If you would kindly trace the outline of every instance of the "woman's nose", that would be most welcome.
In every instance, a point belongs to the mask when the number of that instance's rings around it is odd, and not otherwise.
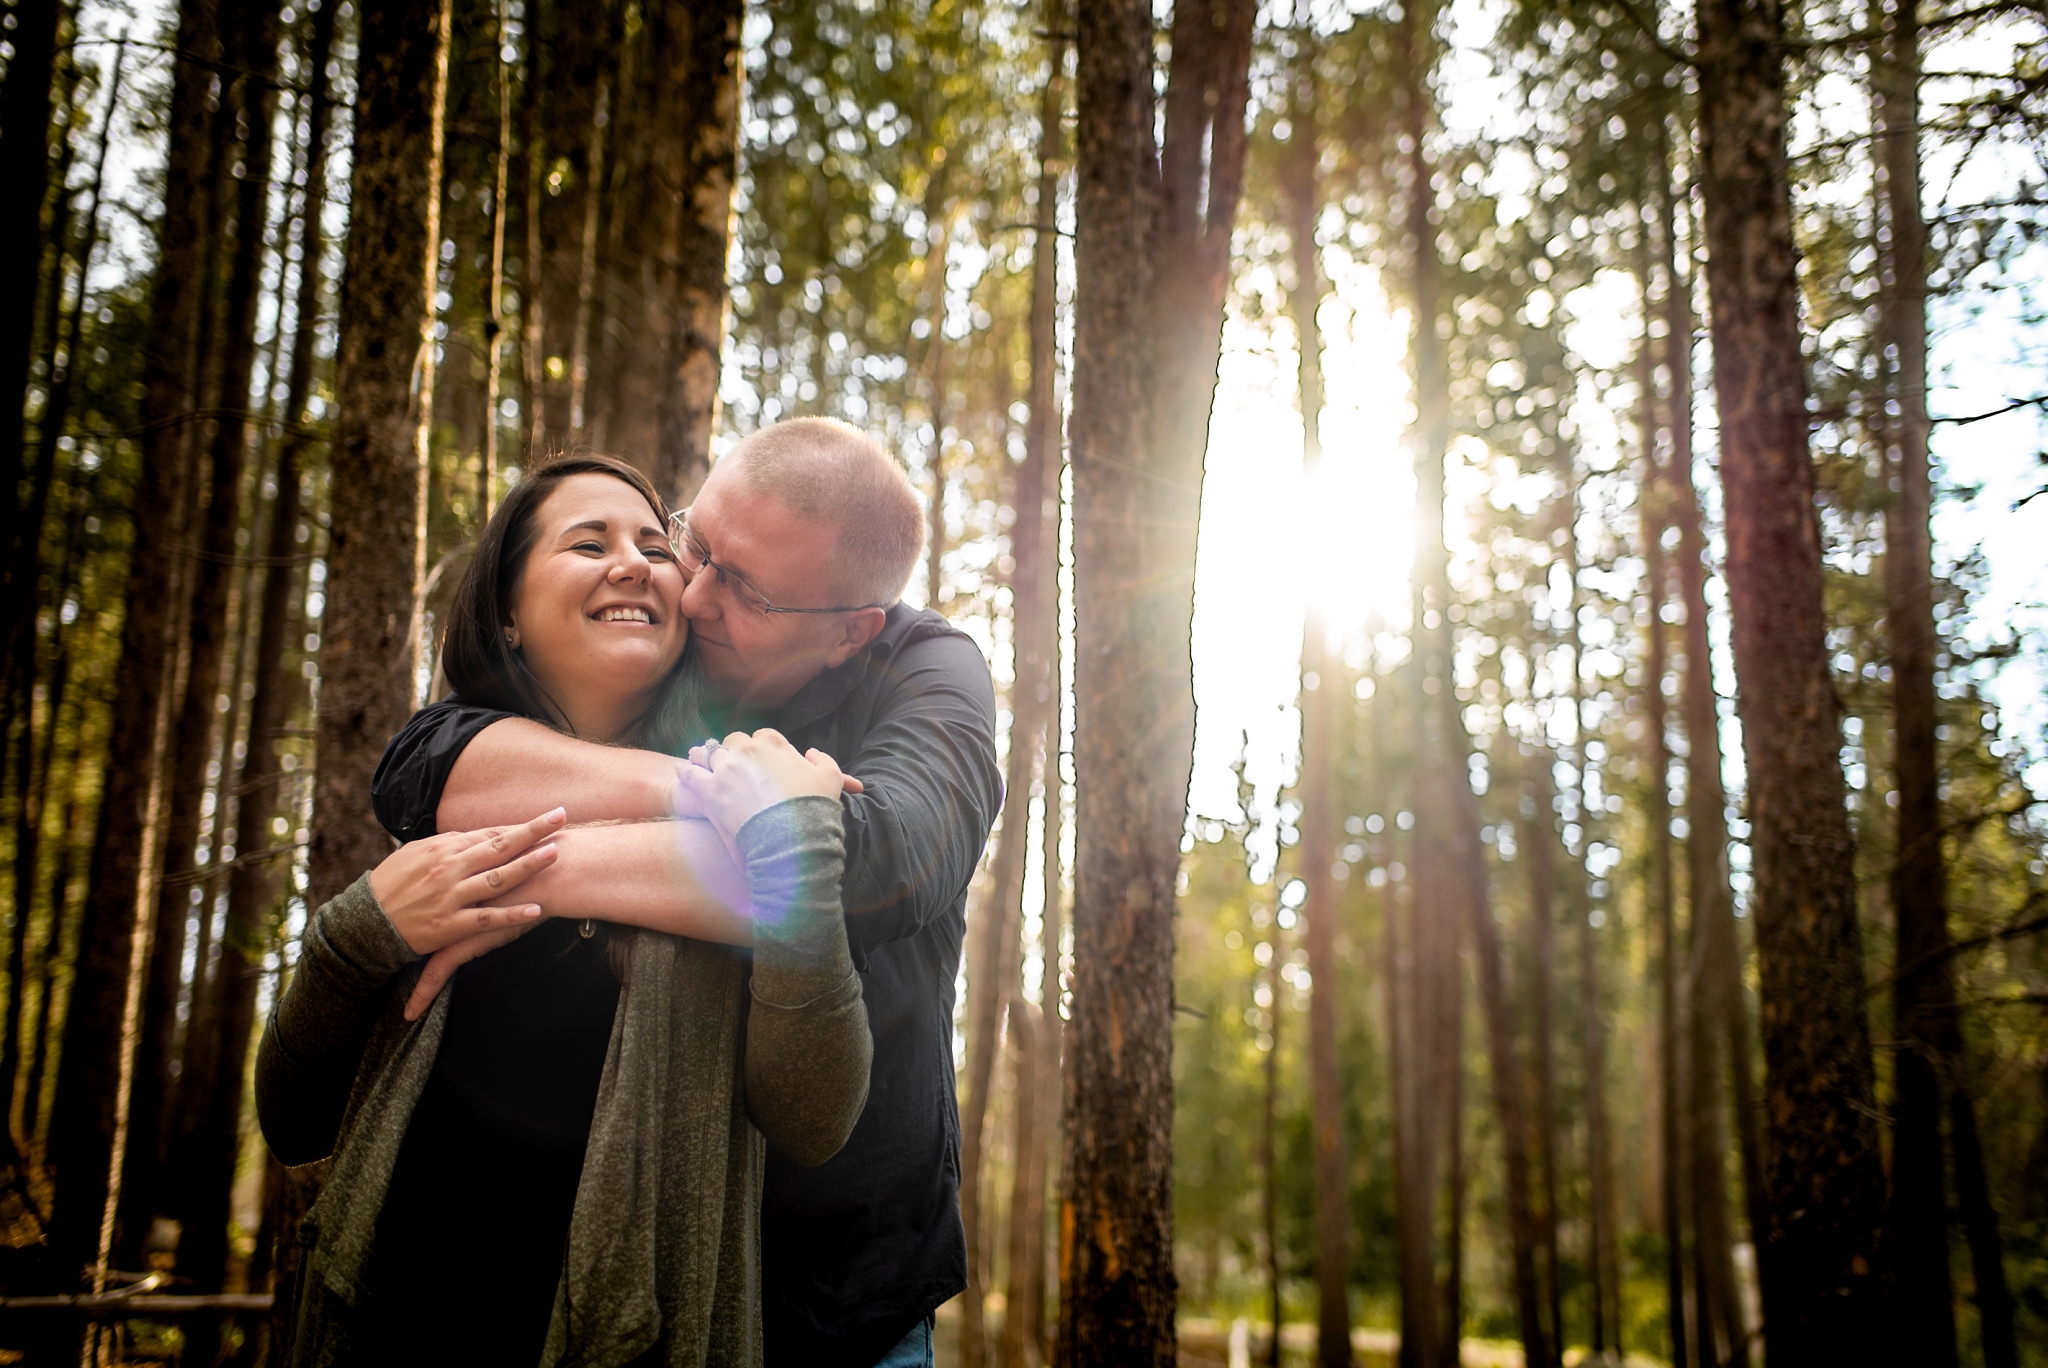
[[[651,574],[651,562],[637,547],[628,547],[619,561],[615,563],[607,577],[613,582],[647,581]]]

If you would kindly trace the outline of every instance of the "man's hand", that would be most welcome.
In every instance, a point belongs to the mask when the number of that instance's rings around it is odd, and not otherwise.
[[[517,826],[445,833],[405,845],[384,860],[370,875],[372,892],[397,931],[416,954],[431,955],[449,945],[484,932],[519,931],[542,915],[537,904],[496,905],[498,900],[528,878],[555,862],[556,848],[552,842],[534,845],[555,833],[566,819],[560,807]]]
[[[675,762],[676,788],[667,817],[709,819],[710,815],[698,793],[691,788],[686,774],[693,768],[705,768],[700,756],[707,758],[725,743],[708,741],[691,749],[687,757]],[[841,793],[856,795],[866,792],[862,781],[852,775],[841,775]],[[814,750],[810,754],[822,756],[822,752]]]
[[[766,728],[751,735],[735,731],[722,742],[708,742],[691,750],[688,763],[678,769],[682,785],[729,846],[740,828],[761,810],[792,798],[808,795],[837,799],[842,792],[859,792],[858,782],[844,775],[833,758],[815,748],[802,755],[777,731]]]

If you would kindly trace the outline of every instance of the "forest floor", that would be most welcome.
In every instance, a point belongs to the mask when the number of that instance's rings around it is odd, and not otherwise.
[[[1180,1368],[1245,1368],[1266,1362],[1269,1328],[1265,1323],[1245,1323],[1241,1333],[1233,1323],[1192,1317],[1182,1319],[1179,1326]],[[1524,1356],[1519,1343],[1469,1338],[1462,1341],[1460,1359],[1463,1368],[1523,1368]],[[1390,1330],[1361,1329],[1353,1331],[1354,1360],[1358,1368],[1393,1368],[1398,1350],[1398,1334]],[[935,1368],[959,1368],[959,1304],[957,1298],[937,1310],[934,1340]],[[1313,1364],[1317,1332],[1311,1323],[1286,1323],[1281,1330],[1282,1363],[1289,1368]],[[1565,1351],[1565,1368],[1593,1367],[1599,1362],[1577,1348]],[[1630,1353],[1621,1368],[1665,1368],[1664,1361]],[[988,1326],[992,1340],[1000,1334],[1002,1310],[991,1305]]]

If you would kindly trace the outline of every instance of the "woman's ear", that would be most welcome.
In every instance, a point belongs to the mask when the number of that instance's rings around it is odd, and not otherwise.
[[[517,651],[520,647],[520,636],[517,627],[508,622],[503,629],[503,633],[506,643],[512,649]]]

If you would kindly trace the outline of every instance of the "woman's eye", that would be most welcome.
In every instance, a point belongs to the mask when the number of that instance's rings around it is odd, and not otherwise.
[[[642,549],[642,555],[650,559],[672,561],[676,559],[675,555],[671,549],[665,546],[650,546]]]
[[[571,549],[582,551],[588,551],[602,554],[605,549],[602,544],[594,541],[583,541],[574,545]]]

